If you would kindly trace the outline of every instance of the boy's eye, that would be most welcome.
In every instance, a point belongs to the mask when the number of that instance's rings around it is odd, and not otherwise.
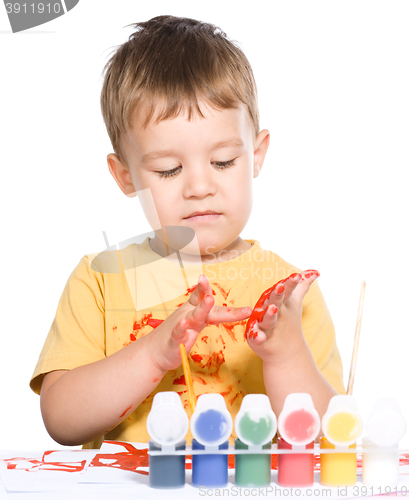
[[[232,166],[234,163],[235,158],[231,160],[223,162],[213,162],[213,164],[217,166],[219,168],[226,168]]]
[[[157,171],[156,173],[161,177],[172,177],[176,175],[181,167],[177,167],[170,170],[164,171]],[[224,169],[234,165],[234,159],[231,160],[222,162],[212,162],[212,164],[216,166],[219,169]]]

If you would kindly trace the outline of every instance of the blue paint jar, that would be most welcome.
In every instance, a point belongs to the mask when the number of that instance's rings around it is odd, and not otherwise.
[[[225,486],[228,481],[228,454],[216,454],[218,450],[228,450],[228,441],[233,428],[233,423],[232,418],[227,409],[224,398],[219,394],[202,394],[198,399],[195,411],[191,419],[191,431],[195,439],[192,440],[192,451],[197,450],[202,450],[211,451],[215,453],[196,455],[192,453],[192,486],[218,487]]]
[[[228,479],[228,454],[216,454],[196,455],[192,454],[192,485],[198,487],[222,487],[227,485]],[[192,450],[206,450],[205,446],[192,439]],[[218,446],[217,449],[222,450],[228,450],[228,440],[226,442]]]

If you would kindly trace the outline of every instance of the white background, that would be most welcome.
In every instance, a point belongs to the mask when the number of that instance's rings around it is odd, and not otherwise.
[[[335,324],[347,384],[361,284],[366,279],[367,289],[354,393],[364,420],[379,395],[397,396],[405,416],[409,422],[409,392],[407,388],[408,338],[407,305],[408,209],[407,186],[409,123],[409,3],[405,1],[219,1],[194,2],[190,1],[81,0],[75,8],[61,18],[19,34],[12,34],[4,7],[0,5],[1,272],[0,423],[0,449],[51,449],[61,447],[49,437],[42,424],[38,396],[31,392],[28,385],[66,281],[83,254],[104,249],[103,230],[112,243],[150,230],[137,199],[126,199],[109,174],[105,156],[112,151],[99,108],[102,69],[113,47],[126,41],[132,30],[125,25],[165,14],[197,18],[220,26],[232,40],[237,40],[251,62],[258,85],[262,127],[271,131],[271,145],[260,177],[254,180],[254,211],[241,237],[254,239],[298,267],[319,269],[319,281]]]

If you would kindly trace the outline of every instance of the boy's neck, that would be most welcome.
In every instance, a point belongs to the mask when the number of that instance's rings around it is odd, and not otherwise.
[[[200,256],[179,252],[182,259],[183,263],[191,265],[207,264],[211,264],[230,260],[239,256],[251,248],[251,244],[239,237],[227,247],[216,253],[213,253],[209,255],[202,255]],[[171,262],[179,263],[178,257],[174,254],[168,255],[167,248],[164,242],[156,236],[152,239],[149,239],[150,248],[157,254],[164,258],[166,257]]]

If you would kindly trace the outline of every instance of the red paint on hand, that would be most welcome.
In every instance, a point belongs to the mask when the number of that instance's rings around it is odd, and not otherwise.
[[[127,412],[132,408],[132,405],[128,407],[119,417],[120,418],[124,417]]]

